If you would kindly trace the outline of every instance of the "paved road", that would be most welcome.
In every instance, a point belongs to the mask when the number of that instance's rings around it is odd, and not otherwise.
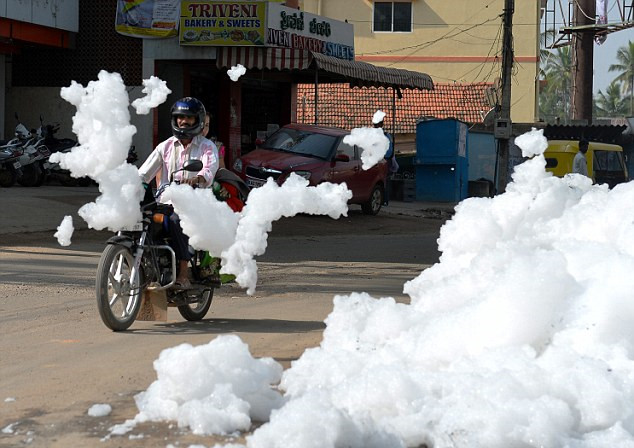
[[[69,215],[73,217],[73,223],[76,229],[87,229],[86,223],[78,216],[77,211],[84,204],[94,201],[99,194],[98,187],[67,187],[52,185],[47,185],[36,188],[28,188],[17,186],[9,188],[0,188],[0,206],[3,211],[0,221],[0,234],[45,231],[55,231],[57,227],[65,216]],[[380,215],[399,215],[423,218],[444,219],[452,215],[455,204],[451,203],[407,202],[393,202],[381,210]],[[351,206],[351,212],[357,212],[361,209],[357,206]]]
[[[210,312],[202,322],[185,322],[176,310],[169,308],[167,322],[135,322],[129,332],[113,333],[101,323],[96,307],[93,287],[97,261],[108,233],[81,229],[74,233],[72,246],[61,248],[51,234],[62,218],[96,195],[96,189],[44,187],[39,189],[0,189],[0,199],[4,210],[8,191],[12,196],[9,212],[29,213],[32,219],[28,224],[20,224],[21,218],[13,214],[1,218],[4,231],[0,236],[0,351],[0,430],[0,447],[30,446],[35,447],[148,447],[197,444],[208,446],[228,440],[220,437],[198,437],[167,423],[147,423],[136,428],[133,438],[117,437],[100,442],[111,426],[134,417],[137,411],[133,397],[156,379],[152,364],[162,350],[186,342],[194,345],[205,344],[219,334],[235,333],[242,338],[256,357],[272,356],[286,368],[308,348],[319,344],[326,317],[331,310],[333,295],[364,291],[376,297],[390,296],[407,303],[408,298],[402,294],[403,283],[437,260],[436,241],[442,220],[387,213],[368,218],[357,210],[351,210],[348,217],[337,220],[319,216],[299,216],[274,223],[266,253],[258,258],[259,280],[255,297],[250,297],[233,284],[216,291]],[[109,416],[94,418],[87,415],[88,407],[100,403],[109,403],[114,410]],[[9,228],[30,231],[6,233]],[[14,204],[24,194],[21,208]]]

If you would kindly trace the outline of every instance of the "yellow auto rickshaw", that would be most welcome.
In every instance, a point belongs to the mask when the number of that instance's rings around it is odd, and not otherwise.
[[[594,142],[590,142],[586,157],[588,172],[589,177],[593,178],[594,183],[600,184],[607,183],[611,188],[620,183],[628,182],[629,178],[624,158],[623,148],[619,145]],[[578,151],[578,141],[564,140],[548,140],[548,147],[544,153],[546,161],[546,170],[552,172],[555,176],[562,177],[566,174],[572,173],[573,160]]]

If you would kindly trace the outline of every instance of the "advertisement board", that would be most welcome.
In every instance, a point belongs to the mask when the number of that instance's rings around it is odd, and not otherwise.
[[[199,1],[182,1],[179,34],[179,41],[181,45],[247,46],[263,46],[267,43],[265,33],[266,27],[266,2],[250,1],[219,2]]]
[[[117,7],[115,19],[115,30],[121,34],[134,37],[157,38],[171,37],[177,35],[177,28],[180,12],[180,0],[117,0]]]

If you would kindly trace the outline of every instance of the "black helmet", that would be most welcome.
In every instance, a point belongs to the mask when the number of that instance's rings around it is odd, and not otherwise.
[[[171,123],[173,135],[179,139],[188,138],[192,138],[201,133],[204,126],[205,117],[206,113],[204,105],[198,99],[191,97],[184,97],[175,102],[171,109]],[[184,116],[182,115],[196,117],[196,121],[192,126],[185,128],[179,128],[176,119],[177,116]]]

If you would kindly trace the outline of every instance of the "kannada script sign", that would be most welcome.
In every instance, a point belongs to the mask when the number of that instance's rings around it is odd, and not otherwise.
[[[305,49],[337,58],[350,60],[354,59],[354,37],[353,26],[347,23],[301,11],[278,4],[271,3],[268,7],[267,22],[267,45],[269,46]]]

